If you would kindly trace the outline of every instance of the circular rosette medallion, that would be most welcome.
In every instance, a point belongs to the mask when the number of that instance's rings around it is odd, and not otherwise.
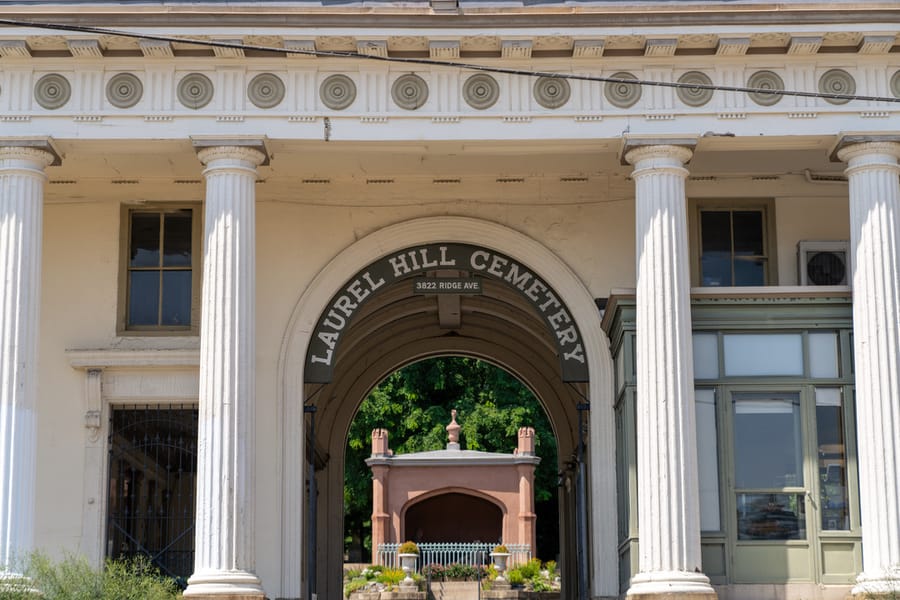
[[[396,79],[391,89],[392,98],[398,107],[408,110],[414,110],[419,108],[424,105],[428,98],[429,94],[428,86],[424,79],[419,76],[412,74],[407,74]]]
[[[463,95],[466,102],[473,108],[479,110],[487,109],[494,105],[499,98],[500,90],[498,82],[492,77],[486,74],[481,73],[473,75],[466,80],[463,87]]]
[[[818,84],[819,92],[825,94],[830,94],[853,95],[856,93],[856,84],[854,79],[848,72],[841,69],[831,69],[823,74],[820,78]],[[824,97],[825,101],[832,104],[839,105],[848,103],[850,99],[838,98],[832,98]]]
[[[535,99],[542,107],[550,109],[556,109],[566,104],[570,97],[571,92],[569,82],[563,78],[549,77],[541,77],[536,80],[533,89],[533,95]]]
[[[705,87],[678,87],[676,92],[680,100],[687,106],[696,107],[702,106],[708,103],[713,97],[713,90]],[[691,86],[693,85],[712,86],[712,81],[705,73],[698,71],[692,71],[683,74],[678,80],[678,83]]]
[[[177,92],[178,99],[185,107],[193,109],[199,109],[204,107],[212,100],[214,88],[210,79],[201,73],[191,73],[182,78],[178,85]]]
[[[38,80],[34,87],[34,96],[37,103],[44,108],[52,110],[60,108],[66,104],[70,98],[71,94],[71,85],[65,77],[59,74],[54,73],[45,75]]]
[[[750,76],[747,83],[747,87],[762,90],[785,90],[783,81],[779,75],[770,71],[759,71]],[[756,91],[748,94],[751,99],[757,104],[763,106],[771,106],[777,104],[783,97],[779,94],[767,93],[763,91]]]
[[[642,90],[640,85],[628,83],[624,81],[607,81],[604,87],[604,94],[607,100],[616,107],[623,108],[628,108],[637,103],[641,96]],[[611,76],[611,78],[623,80],[637,80],[636,76],[627,72],[617,72]]]
[[[320,98],[323,103],[327,107],[334,110],[343,110],[349,107],[354,101],[356,97],[356,85],[350,77],[340,74],[336,74],[328,77],[322,82],[319,92]]]
[[[894,97],[900,98],[900,71],[896,71],[892,77],[890,83],[890,90]]]
[[[276,75],[269,73],[263,73],[255,76],[251,81],[248,87],[248,96],[251,102],[259,108],[265,109],[272,108],[281,103],[285,95],[285,86],[281,79]]]
[[[120,73],[112,77],[108,82],[106,88],[106,94],[108,102],[118,108],[129,108],[135,105],[140,101],[143,91],[142,83],[138,77],[129,73]]]

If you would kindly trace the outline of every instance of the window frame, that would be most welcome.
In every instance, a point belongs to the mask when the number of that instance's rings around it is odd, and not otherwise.
[[[690,268],[692,286],[709,288],[750,287],[755,286],[703,286],[701,263],[702,259],[701,244],[701,213],[705,211],[761,211],[763,218],[763,242],[765,265],[765,279],[764,286],[778,285],[778,270],[775,203],[774,198],[759,198],[755,199],[745,198],[692,198],[688,200],[689,206]],[[732,251],[732,265],[735,259]]]
[[[120,211],[119,260],[119,276],[117,314],[117,336],[199,336],[202,275],[202,238],[203,206],[201,202],[178,202],[141,205],[123,204]],[[188,209],[192,211],[191,232],[191,293],[190,326],[158,325],[129,325],[128,320],[128,304],[130,296],[129,258],[132,230],[132,214],[137,213],[172,213]]]

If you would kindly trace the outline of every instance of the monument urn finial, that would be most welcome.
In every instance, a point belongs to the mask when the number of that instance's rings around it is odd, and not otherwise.
[[[457,412],[454,408],[451,412],[451,423],[446,428],[448,434],[449,442],[447,446],[448,450],[460,450],[459,439],[459,433],[461,426],[456,421]]]

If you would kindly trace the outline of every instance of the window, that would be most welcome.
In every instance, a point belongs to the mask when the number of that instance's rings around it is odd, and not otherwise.
[[[735,393],[733,394],[734,414],[734,463],[736,500],[738,524],[738,539],[806,539],[805,497],[803,471],[803,455],[799,393]]]
[[[144,554],[165,575],[176,578],[183,584],[193,571],[194,553],[195,490],[196,486],[198,411],[194,406],[157,406],[113,408],[110,420],[106,552],[108,558],[128,558]]]
[[[775,281],[771,242],[774,237],[770,232],[772,208],[769,203],[744,206],[705,202],[697,202],[695,224],[696,281],[702,286],[716,287],[727,286],[763,286]]]
[[[844,427],[842,390],[838,388],[818,387],[815,390],[818,472],[820,483],[821,529],[825,531],[841,531],[850,529],[850,517],[846,469],[847,461]]]
[[[198,305],[199,279],[196,264],[198,229],[197,210],[188,206],[170,209],[131,209],[126,212],[127,237],[124,263],[125,297],[121,303],[120,320],[125,331],[182,331],[196,328]]]
[[[708,532],[717,532],[721,530],[721,519],[720,515],[719,490],[718,438],[716,408],[717,401],[715,388],[696,388],[695,393],[695,402],[699,489],[700,501],[701,531]]]

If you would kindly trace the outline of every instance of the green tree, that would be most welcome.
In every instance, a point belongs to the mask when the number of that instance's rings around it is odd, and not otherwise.
[[[414,363],[389,375],[369,395],[361,405],[350,427],[345,462],[344,496],[345,516],[345,552],[363,546],[362,562],[371,557],[371,516],[372,498],[371,473],[364,462],[371,452],[371,431],[376,428],[388,429],[391,449],[397,454],[443,449],[447,442],[446,426],[450,421],[450,411],[456,408],[461,427],[460,442],[464,449],[510,453],[517,445],[517,432],[522,425],[535,427],[536,452],[542,459],[535,476],[535,496],[538,521],[549,520],[555,524],[557,517],[556,505],[557,459],[556,441],[546,415],[538,400],[524,384],[504,370],[480,360],[463,357],[441,357]],[[538,540],[538,555],[552,557],[557,553],[558,539]]]

